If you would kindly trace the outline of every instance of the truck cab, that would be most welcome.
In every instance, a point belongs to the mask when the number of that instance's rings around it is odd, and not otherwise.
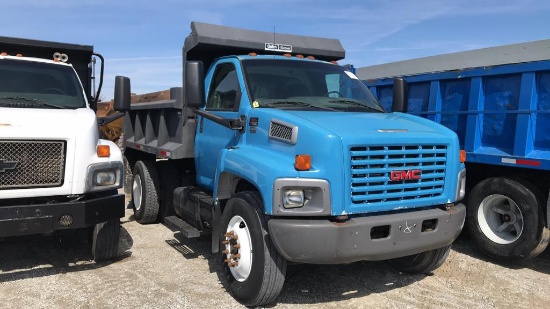
[[[363,83],[351,72],[336,62],[346,55],[338,40],[277,34],[275,44],[272,33],[236,29],[195,22],[183,48],[184,84],[169,101],[130,105],[130,80],[119,76],[115,86],[117,105],[126,107],[125,130],[125,154],[133,166],[134,179],[132,195],[136,219],[144,223],[162,221],[189,237],[211,234],[213,252],[219,252],[229,292],[242,303],[249,306],[263,305],[274,301],[282,289],[288,262],[323,264],[347,263],[364,260],[387,260],[399,270],[411,273],[427,273],[439,267],[448,255],[451,244],[461,231],[465,216],[465,207],[458,202],[463,196],[465,171],[455,133],[435,123],[402,113],[386,111]],[[396,99],[404,94],[404,86],[396,91]]]
[[[91,70],[88,66],[92,58],[93,50],[90,46],[0,37],[0,237],[40,234],[47,234],[75,229],[87,229],[90,235],[93,259],[97,261],[115,257],[117,253],[119,229],[119,218],[124,216],[124,196],[116,192],[122,184],[123,169],[122,154],[118,147],[110,141],[99,139],[97,119],[90,103],[92,82]]]

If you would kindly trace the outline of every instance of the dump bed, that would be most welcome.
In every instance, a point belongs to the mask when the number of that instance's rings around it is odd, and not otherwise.
[[[440,123],[455,131],[458,135],[461,147],[467,151],[467,161],[471,162],[550,170],[550,40],[505,46],[399,62],[358,69],[358,75],[379,99],[386,109],[391,110],[393,83],[392,77],[401,76],[409,83],[409,99],[408,112]]]

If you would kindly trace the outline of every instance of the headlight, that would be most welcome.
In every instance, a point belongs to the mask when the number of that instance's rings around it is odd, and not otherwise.
[[[456,194],[455,201],[459,201],[460,200],[465,196],[466,186],[466,169],[462,169],[459,174],[458,176],[457,189]]]
[[[95,164],[88,166],[87,175],[86,188],[86,192],[98,191],[105,190],[113,189],[117,189],[122,187],[123,172],[123,166],[122,162],[109,162],[107,163],[101,163]]]
[[[290,189],[292,190],[285,190],[283,193],[283,207],[286,208],[295,208],[304,206],[305,199],[303,190],[294,190]]]
[[[331,215],[331,209],[330,186],[328,181],[323,179],[286,178],[279,178],[274,181],[273,192],[272,208],[273,215],[288,216],[327,216]]]
[[[116,182],[116,171],[112,170],[114,171],[104,171],[96,172],[95,177],[95,183],[93,183],[97,186],[101,186],[114,185]]]

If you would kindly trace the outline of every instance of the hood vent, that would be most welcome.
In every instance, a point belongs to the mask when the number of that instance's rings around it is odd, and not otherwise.
[[[269,137],[273,139],[288,143],[293,145],[296,144],[297,140],[298,131],[298,127],[282,121],[274,119],[272,119],[270,123],[269,133]]]

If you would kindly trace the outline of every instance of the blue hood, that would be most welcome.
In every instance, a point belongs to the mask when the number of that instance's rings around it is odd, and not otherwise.
[[[351,137],[363,139],[366,138],[370,139],[380,135],[386,135],[389,133],[400,133],[400,135],[406,135],[415,136],[419,134],[425,138],[428,135],[447,138],[454,133],[445,127],[434,122],[416,116],[400,113],[369,113],[347,112],[332,112],[328,114],[324,112],[299,111],[291,113],[310,121],[321,127],[342,138]],[[326,123],[328,118],[330,118],[330,123]]]

